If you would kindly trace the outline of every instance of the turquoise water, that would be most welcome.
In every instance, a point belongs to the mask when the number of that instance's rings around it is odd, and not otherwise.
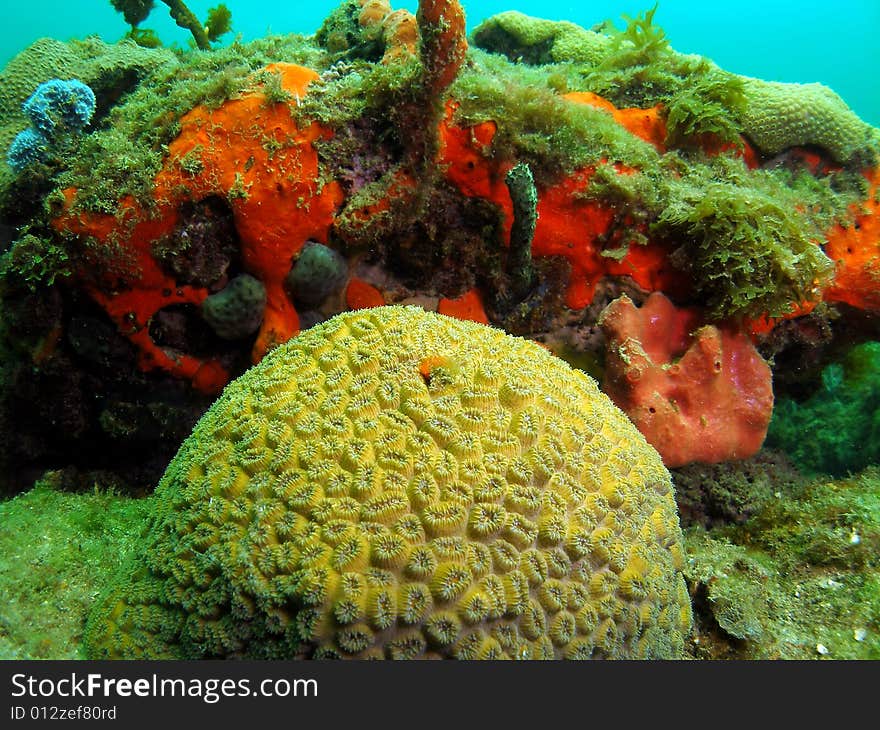
[[[877,0],[762,0],[711,3],[688,0],[662,0],[656,18],[677,51],[706,55],[727,70],[770,80],[797,82],[822,82],[834,89],[866,121],[880,127],[880,96],[876,92],[875,70],[880,67],[880,4]],[[64,39],[98,33],[106,40],[116,40],[128,28],[107,0],[40,0],[27,3],[4,3],[4,31],[0,40],[0,66],[37,37],[48,36]],[[569,20],[588,27],[606,18],[619,19],[622,13],[633,15],[650,7],[649,0],[597,0],[581,3],[528,0],[483,0],[463,3],[471,28],[487,17],[505,10],[517,10],[534,16]],[[226,0],[233,14],[233,30],[247,40],[269,33],[313,33],[338,2],[323,0],[308,3],[250,2]],[[157,6],[144,26],[156,30],[165,43],[186,44],[189,34],[177,28],[168,16],[166,7],[157,1]],[[201,19],[218,0],[190,0],[188,5]],[[397,1],[391,5],[415,10],[416,0]]]

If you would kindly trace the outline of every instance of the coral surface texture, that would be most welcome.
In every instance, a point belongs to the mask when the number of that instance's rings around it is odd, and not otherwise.
[[[681,535],[669,475],[654,450],[590,379],[533,344],[486,327],[407,307],[385,307],[337,316],[279,348],[227,389],[181,448],[157,490],[154,512],[142,549],[100,601],[86,632],[91,657],[416,657],[504,658],[679,657],[692,621],[683,575]]]

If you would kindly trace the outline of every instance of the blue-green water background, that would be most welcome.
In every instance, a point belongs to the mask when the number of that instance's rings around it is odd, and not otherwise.
[[[674,48],[679,52],[704,54],[729,71],[775,81],[822,82],[834,89],[866,121],[880,127],[880,98],[876,76],[880,67],[880,0],[661,0],[655,21],[664,28]],[[33,0],[26,2],[0,0],[2,25],[0,32],[0,66],[36,38],[50,36],[61,39],[97,34],[109,41],[118,39],[128,28],[107,0]],[[225,0],[233,15],[233,33],[223,39],[229,41],[238,33],[247,41],[268,33],[313,33],[339,0],[315,0],[305,3],[282,0]],[[607,18],[618,21],[623,13],[633,16],[650,7],[651,0],[591,0],[579,3],[526,0],[464,0],[470,30],[487,16],[506,10],[516,10],[539,17],[569,20],[588,27]],[[155,29],[165,43],[187,44],[188,34],[175,26],[160,1],[143,27]],[[189,7],[201,18],[220,0],[188,0]],[[392,7],[415,10],[418,0],[392,0]]]

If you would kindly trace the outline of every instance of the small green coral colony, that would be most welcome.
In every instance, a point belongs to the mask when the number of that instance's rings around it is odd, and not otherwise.
[[[691,607],[682,574],[682,539],[669,476],[657,454],[593,381],[533,343],[488,327],[406,307],[383,307],[338,315],[280,347],[228,387],[181,448],[156,491],[154,512],[139,553],[97,603],[86,630],[87,653],[92,658],[307,657],[408,658],[623,658],[680,656],[691,625]]]

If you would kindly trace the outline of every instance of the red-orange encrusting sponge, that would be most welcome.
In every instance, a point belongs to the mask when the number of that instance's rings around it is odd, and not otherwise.
[[[758,451],[765,438],[773,407],[773,395],[770,368],[754,347],[747,333],[734,327],[702,325],[702,313],[696,309],[677,309],[662,293],[654,292],[639,309],[625,294],[613,302],[601,313],[598,323],[607,337],[606,366],[602,389],[631,419],[650,444],[657,449],[667,467],[677,467],[693,462],[713,463],[749,457]]]
[[[880,166],[865,172],[869,185],[867,198],[853,207],[855,218],[852,224],[847,227],[836,225],[828,232],[825,252],[835,262],[836,270],[832,284],[824,292],[824,301],[843,302],[862,309],[876,311],[880,310],[880,204],[878,200],[880,181]]]
[[[155,206],[148,212],[130,198],[121,199],[116,216],[77,212],[72,207],[76,191],[66,190],[67,210],[54,221],[56,229],[92,237],[97,244],[88,270],[80,272],[89,291],[141,352],[141,367],[146,370],[156,367],[192,380],[197,387],[219,389],[229,377],[214,364],[164,351],[153,343],[148,333],[149,319],[160,309],[180,301],[199,305],[207,295],[207,289],[180,286],[154,261],[151,243],[172,232],[178,222],[178,209],[182,203],[217,195],[229,203],[240,240],[243,269],[264,283],[267,297],[265,316],[252,353],[256,362],[273,346],[285,341],[298,331],[298,317],[282,286],[292,260],[307,240],[325,241],[343,192],[335,181],[322,186],[318,182],[318,157],[312,143],[330,133],[316,123],[299,130],[287,103],[269,101],[260,89],[226,101],[218,109],[198,106],[182,117],[180,135],[170,144],[165,163],[154,181]],[[318,77],[314,71],[297,65],[280,63],[267,66],[265,72],[279,74],[282,88],[297,99],[305,94],[309,83]]]
[[[538,216],[532,247],[533,256],[561,256],[569,260],[572,270],[566,295],[566,304],[573,309],[585,308],[592,301],[597,283],[606,275],[630,276],[642,287],[648,290],[680,291],[686,284],[684,276],[667,264],[667,250],[658,244],[630,245],[620,258],[603,256],[606,236],[615,217],[614,207],[584,197],[596,168],[587,165],[555,184],[538,190]],[[446,178],[467,196],[484,198],[498,205],[503,214],[503,234],[505,245],[509,240],[514,208],[504,178],[512,165],[508,162],[497,162],[487,154],[498,125],[490,120],[470,127],[459,127],[452,124],[455,104],[448,104],[446,118],[440,125],[440,164],[445,170]],[[615,164],[617,174],[637,174],[636,170]]]
[[[742,327],[743,331],[748,332],[752,335],[753,339],[757,339],[760,335],[764,335],[772,331],[779,323],[783,321],[797,318],[808,314],[814,310],[818,302],[812,301],[805,301],[798,303],[792,303],[789,312],[779,317],[769,317],[766,313],[756,318],[745,318],[742,323]]]
[[[353,277],[349,282],[345,293],[346,303],[349,310],[357,310],[381,306],[385,305],[384,297],[378,289],[364,281]]]
[[[267,301],[263,324],[253,350],[253,361],[258,361],[271,347],[284,342],[299,331],[297,314],[282,284],[293,259],[308,239],[325,243],[335,212],[342,201],[342,190],[334,180],[321,188],[318,183],[318,158],[313,142],[330,134],[316,122],[299,130],[286,103],[268,103],[263,93],[255,92],[226,102],[218,108],[197,107],[183,117],[181,134],[169,147],[170,159],[180,159],[188,155],[198,155],[204,170],[192,179],[182,175],[179,166],[166,165],[157,178],[157,196],[163,193],[172,197],[176,186],[186,184],[196,199],[215,194],[226,196],[231,205],[242,246],[244,270],[262,281],[266,289]],[[267,72],[280,74],[282,88],[296,98],[304,96],[309,83],[318,77],[313,70],[292,64],[276,63],[265,67]]]
[[[407,10],[399,9],[390,12],[383,18],[382,22],[385,50],[382,60],[382,64],[390,64],[411,57],[415,57],[419,40],[419,30],[415,16]]]
[[[358,4],[361,9],[358,15],[358,19],[359,25],[363,28],[369,28],[375,26],[379,26],[387,15],[391,12],[390,3],[386,0],[358,0]]]
[[[562,97],[572,102],[588,105],[605,110],[611,113],[616,122],[636,136],[650,143],[660,152],[666,152],[665,142],[667,134],[666,124],[661,114],[661,104],[646,109],[638,108],[629,108],[619,109],[602,97],[591,92],[569,92]]]
[[[475,288],[455,299],[443,298],[439,300],[437,311],[438,313],[459,319],[487,324],[489,323],[480,294]]]
[[[175,280],[163,271],[152,255],[151,242],[169,233],[177,222],[177,211],[166,204],[157,219],[151,219],[129,195],[120,201],[117,216],[84,212],[70,213],[76,191],[68,189],[65,194],[67,212],[52,222],[56,228],[80,235],[92,237],[94,245],[86,250],[84,265],[76,274],[83,280],[86,291],[108,314],[118,328],[138,349],[138,365],[144,372],[157,368],[191,381],[197,390],[207,393],[219,392],[228,380],[228,374],[218,363],[178,353],[170,354],[153,342],[148,331],[150,319],[161,309],[173,304],[186,303],[200,305],[208,295],[208,289],[188,286],[177,287]]]
[[[504,238],[509,240],[513,216],[513,205],[505,179],[513,164],[507,161],[497,162],[490,157],[491,144],[498,128],[496,122],[490,120],[467,127],[456,126],[451,121],[458,106],[457,102],[447,102],[446,115],[439,128],[440,147],[438,164],[444,169],[446,179],[455,185],[466,196],[483,198],[499,206],[503,212]]]

